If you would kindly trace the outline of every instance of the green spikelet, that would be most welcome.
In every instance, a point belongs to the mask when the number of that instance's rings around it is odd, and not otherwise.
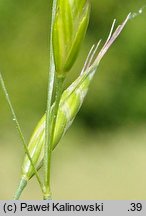
[[[67,71],[69,71],[75,61],[78,52],[82,41],[86,32],[89,20],[90,6],[89,2],[86,0],[58,0],[57,3],[57,7],[53,28],[53,46],[55,65],[58,76],[64,77]]]
[[[80,76],[79,76],[77,80],[73,83],[63,92],[60,102],[59,107],[55,129],[53,141],[53,150],[72,123],[82,104],[88,90],[89,85],[92,77],[90,73],[86,74],[86,73]],[[32,158],[34,164],[38,167],[43,158],[44,152],[43,153],[44,147],[43,149],[45,138],[45,118],[46,116],[44,115],[36,127],[31,138],[28,146],[29,152]],[[26,154],[22,167],[22,174],[25,179],[29,179],[34,174],[33,169],[27,156]],[[53,111],[53,105],[52,107],[52,113]],[[81,81],[83,80],[84,82]]]

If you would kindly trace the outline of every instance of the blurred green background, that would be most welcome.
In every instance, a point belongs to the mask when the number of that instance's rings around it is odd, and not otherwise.
[[[53,199],[146,199],[146,59],[146,8],[141,15],[130,21],[116,42],[106,55],[100,65],[92,83],[86,99],[72,127],[66,135],[53,153],[52,172],[52,183]],[[50,0],[0,0],[0,69],[3,74],[8,90],[20,122],[27,140],[28,140],[37,122],[44,113],[46,105],[46,99],[49,49],[48,47],[49,21],[50,11],[49,13]],[[23,158],[23,150],[2,91],[0,87],[0,199],[11,199],[18,183],[20,174],[20,169]],[[91,2],[92,6],[91,17],[87,34],[77,61],[65,84],[67,86],[76,78],[80,71],[86,56],[92,44],[97,42],[101,37],[105,41],[108,34],[113,19],[116,18],[118,23],[122,22],[130,11],[136,12],[144,5],[146,5],[146,1],[131,0],[127,1],[113,0],[105,0],[101,1],[93,0]],[[38,184],[34,178],[29,184],[22,196],[22,199],[42,199]]]

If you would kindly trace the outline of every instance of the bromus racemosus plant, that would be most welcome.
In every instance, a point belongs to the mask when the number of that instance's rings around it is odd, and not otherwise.
[[[123,23],[117,27],[117,29],[113,32],[115,24],[115,19],[107,40],[97,55],[97,49],[101,41],[97,45],[93,45],[88,55],[82,70],[79,76],[68,88],[63,91],[63,82],[76,59],[82,41],[85,35],[89,21],[90,9],[90,4],[88,0],[54,0],[52,4],[52,15],[50,33],[50,60],[49,58],[50,65],[48,77],[48,91],[46,112],[37,125],[27,146],[22,133],[6,89],[2,76],[0,74],[0,81],[1,83],[12,113],[15,120],[18,131],[25,149],[25,155],[22,167],[20,183],[13,199],[18,199],[28,182],[35,174],[40,185],[43,195],[43,199],[51,199],[51,189],[50,185],[51,167],[51,157],[53,149],[54,149],[71,125],[82,104],[87,93],[92,79],[102,58],[115,40],[119,35],[130,17],[130,13]],[[44,169],[44,177],[43,182],[37,172],[42,166]],[[53,102],[52,96],[54,90],[55,95],[55,99]]]

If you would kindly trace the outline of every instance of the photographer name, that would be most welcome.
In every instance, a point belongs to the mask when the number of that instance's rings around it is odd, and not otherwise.
[[[98,212],[102,212],[104,210],[103,203],[99,203],[97,202],[93,204],[70,204],[69,202],[65,203],[53,202],[45,204],[29,204],[25,202],[21,202],[20,205],[20,211],[23,212],[40,212],[49,211],[56,212],[54,211],[60,212],[58,211],[67,212],[76,212],[74,211],[81,212],[91,212],[95,211]]]

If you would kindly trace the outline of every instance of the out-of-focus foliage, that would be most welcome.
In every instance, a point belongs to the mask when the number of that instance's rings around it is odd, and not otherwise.
[[[10,94],[22,121],[26,119],[26,125],[32,119],[44,113],[46,101],[46,95],[48,60],[48,43],[49,21],[49,1],[43,0],[20,1],[16,0],[13,1],[8,0],[0,2],[0,68],[4,75]],[[78,118],[78,120],[84,121],[87,126],[101,127],[108,127],[120,125],[128,121],[144,121],[146,114],[146,96],[145,98],[146,88],[145,61],[146,51],[145,34],[146,36],[145,19],[146,15],[145,10],[142,15],[130,21],[128,25],[116,43],[112,48],[105,58],[99,69],[99,74],[95,76],[94,82],[92,84],[86,101]],[[90,23],[87,35],[81,53],[69,79],[68,83],[76,77],[81,68],[81,62],[83,63],[88,50],[92,44],[97,42],[101,38],[105,39],[108,33],[111,23],[115,17],[120,21],[124,19],[127,14],[131,11],[137,11],[144,3],[144,1],[116,1],[112,0],[108,1],[101,1],[91,0],[92,7]],[[1,124],[5,119],[5,112],[1,117]],[[5,103],[0,109],[2,114],[5,109]]]
[[[49,7],[49,0],[0,0],[0,69],[3,75],[15,108],[21,124],[27,137],[29,137],[35,125],[45,111],[46,103],[47,78],[48,70],[48,62],[49,54],[48,49],[49,40],[48,36],[49,32],[49,20],[50,16]],[[102,128],[110,129],[119,126],[144,124],[146,117],[146,66],[145,62],[146,56],[146,8],[141,15],[130,21],[116,42],[103,59],[93,81],[85,102],[77,118],[73,127],[80,125],[79,129],[84,128],[88,131],[89,128],[95,129],[95,132]],[[130,0],[105,0],[99,1],[95,0],[91,0],[92,7],[89,28],[78,59],[72,70],[65,85],[67,85],[76,78],[80,71],[87,54],[92,44],[97,42],[101,37],[104,41],[108,34],[113,19],[116,18],[118,23],[124,20],[128,13],[138,11],[146,2],[146,1]],[[6,152],[3,143],[9,143],[8,149],[17,149],[16,155],[21,147],[16,142],[14,125],[10,118],[9,110],[0,88],[0,146],[4,156]],[[1,164],[3,168],[6,162],[13,158],[10,151]],[[109,173],[108,179],[109,187],[113,183]],[[118,142],[124,133],[118,133],[120,134],[116,140]],[[110,199],[102,189],[103,197]],[[87,145],[90,140],[85,138],[83,142]],[[100,172],[101,184],[104,178]],[[101,150],[99,158],[105,153]],[[19,163],[16,162],[17,166],[21,165],[19,160]],[[79,149],[81,155],[83,148]],[[95,144],[95,139],[90,142]],[[124,199],[124,195],[118,197]],[[89,158],[91,161],[92,157],[90,154]],[[116,152],[122,151],[120,148]],[[98,135],[96,138],[98,144]],[[73,142],[73,136],[70,141]],[[117,197],[113,195],[114,200]],[[112,143],[112,139],[108,142]],[[80,195],[79,198],[84,198]],[[104,146],[104,139],[102,143]],[[9,166],[13,164],[10,162]],[[128,150],[131,145],[129,144]]]

